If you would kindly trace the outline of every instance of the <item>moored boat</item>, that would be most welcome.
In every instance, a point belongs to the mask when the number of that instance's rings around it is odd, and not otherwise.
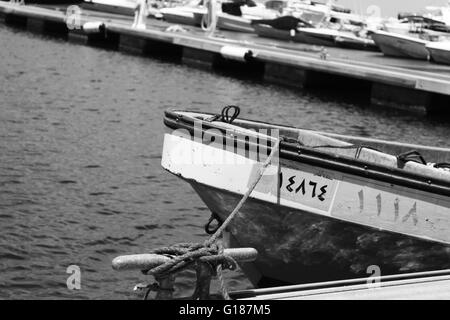
[[[170,23],[181,24],[195,26],[200,26],[203,16],[207,13],[207,9],[202,6],[193,5],[189,6],[180,6],[176,7],[164,8],[160,9],[160,13],[162,14],[164,20]]]
[[[226,13],[220,12],[218,12],[217,17],[217,27],[221,29],[226,30],[241,32],[253,33],[254,31],[253,27],[251,25],[251,20],[247,18],[240,16],[231,15]]]
[[[162,165],[165,169],[191,184],[200,197],[219,220],[224,221],[257,176],[267,156],[279,143],[278,158],[274,159],[248,199],[228,228],[229,246],[252,247],[258,249],[258,258],[254,263],[241,265],[251,281],[257,286],[334,280],[367,276],[367,268],[374,265],[379,267],[383,275],[450,268],[450,172],[443,168],[450,165],[427,165],[417,152],[403,153],[412,148],[436,162],[450,162],[450,149],[415,146],[383,141],[326,134],[284,126],[195,112],[169,111],[165,113],[164,122],[168,130],[164,138]],[[379,152],[372,147],[383,148]]]
[[[426,45],[430,42],[421,38],[408,35],[389,32],[381,31],[377,31],[372,34],[372,38],[383,53],[388,56],[403,57],[425,60],[429,60],[429,52],[426,48]]]
[[[292,40],[293,36],[292,33],[288,30],[278,29],[266,24],[256,23],[258,24],[252,24],[252,26],[255,32],[258,36],[280,40]],[[294,35],[295,37],[295,32]]]
[[[345,32],[337,30],[326,28],[299,28],[298,33],[302,34],[306,38],[308,42],[306,43],[317,44],[323,43],[324,45],[355,49],[361,50],[365,50],[378,51],[378,47],[376,46],[374,41],[371,39],[356,36],[356,35],[350,32]]]
[[[326,28],[315,28],[310,26],[300,19],[292,18],[298,20],[299,26],[303,24],[304,27],[289,27],[289,23],[281,28],[276,26],[269,25],[270,21],[264,20],[253,21],[253,27],[257,35],[263,37],[267,37],[282,40],[286,40],[313,45],[348,48],[361,50],[380,51],[372,39],[359,37],[349,32],[344,32]],[[274,19],[274,21],[285,19],[285,17]]]
[[[137,4],[137,0],[84,0],[81,7],[86,9],[105,12],[124,15],[133,16],[135,13],[135,9]]]
[[[254,29],[251,24],[252,20],[267,19],[271,19],[276,18],[279,14],[277,11],[270,9],[265,8],[263,5],[259,5],[255,4],[252,6],[243,5],[240,3],[233,2],[231,3],[222,3],[221,10],[217,14],[217,27],[221,29],[240,32],[253,33]]]
[[[426,45],[427,50],[430,52],[431,60],[437,63],[446,64],[450,64],[450,42],[446,41],[448,42],[433,42]]]

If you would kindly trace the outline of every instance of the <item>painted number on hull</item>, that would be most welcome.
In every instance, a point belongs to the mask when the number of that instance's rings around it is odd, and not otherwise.
[[[395,196],[395,199],[389,203],[389,200],[383,202],[383,198],[381,193],[377,193],[379,194],[375,197],[376,203],[376,216],[380,217],[382,212],[386,212],[388,215],[390,211],[389,208],[392,207],[392,217],[393,221],[398,221],[400,214],[400,198]],[[409,220],[411,220],[416,227],[419,221],[417,213],[417,204],[416,200],[412,205],[410,200],[410,203],[406,204],[412,207],[400,220],[403,224]],[[363,188],[358,192],[359,204],[359,209],[361,214],[365,213],[365,208],[370,200],[364,197],[365,194]]]
[[[285,200],[324,211],[328,211],[329,210],[335,189],[335,181],[323,174],[314,174],[306,170],[296,170],[288,168],[282,168],[279,177],[279,193],[282,200]]]
[[[280,184],[281,188],[285,187],[286,190],[291,193],[296,193],[296,194],[300,193],[304,196],[309,196],[314,199],[316,196],[319,201],[324,201],[328,186],[327,184],[323,185],[319,185],[317,181],[310,180],[294,175],[287,177],[285,184],[283,186],[284,176],[282,171],[280,174]]]

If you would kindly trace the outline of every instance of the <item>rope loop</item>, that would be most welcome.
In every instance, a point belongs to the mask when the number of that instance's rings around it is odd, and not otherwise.
[[[240,108],[238,106],[232,105],[228,105],[230,106],[227,106],[222,109],[221,116],[222,121],[227,123],[232,124],[235,119],[239,116],[240,112]],[[233,113],[230,117],[230,110],[233,110]]]
[[[427,165],[427,163],[423,157],[418,151],[414,150],[413,150],[401,154],[397,156],[398,164],[399,168],[403,168],[407,162],[415,162],[420,164]]]
[[[222,222],[221,222],[219,217],[214,213],[212,213],[208,221],[204,226],[204,229],[207,234],[210,235],[214,234],[218,229],[221,226]],[[216,226],[212,227],[211,228],[211,224],[215,221],[216,221]]]
[[[234,120],[238,117],[240,113],[240,109],[238,106],[232,105],[228,105],[223,108],[220,115],[218,114],[215,115],[209,118],[205,119],[205,121],[211,122],[220,120],[221,121],[227,123],[232,124]],[[230,110],[233,110],[233,112],[230,117]]]

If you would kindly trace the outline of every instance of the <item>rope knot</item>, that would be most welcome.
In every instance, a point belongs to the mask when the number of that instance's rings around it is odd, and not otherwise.
[[[160,254],[163,255],[170,256],[172,259],[165,263],[152,269],[143,271],[145,274],[159,277],[163,277],[176,272],[179,272],[185,269],[193,263],[197,261],[205,262],[211,265],[215,269],[219,265],[223,268],[233,270],[237,268],[237,262],[231,257],[223,253],[223,245],[218,241],[211,243],[208,241],[202,244],[200,243],[181,243],[166,247],[162,247],[154,250],[150,253]]]

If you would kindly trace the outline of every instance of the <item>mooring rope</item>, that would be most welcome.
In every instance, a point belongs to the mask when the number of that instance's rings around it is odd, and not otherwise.
[[[226,228],[232,221],[256,187],[264,174],[265,171],[272,161],[279,149],[282,138],[279,138],[276,142],[269,155],[259,170],[257,175],[242,198],[227,218],[212,236],[203,243],[181,243],[166,247],[159,248],[152,251],[152,253],[176,256],[167,262],[150,270],[144,271],[145,274],[150,274],[156,277],[163,277],[182,270],[198,260],[216,266],[216,271],[220,282],[222,295],[224,299],[230,299],[229,295],[226,289],[222,273],[222,269],[235,269],[237,265],[236,261],[231,257],[223,253],[223,248],[221,242],[217,240],[223,233]]]
[[[254,190],[264,174],[265,171],[272,161],[272,160],[277,153],[280,147],[281,139],[278,139],[272,149],[270,154],[260,169],[256,177],[243,197],[232,212],[222,224],[218,229],[211,237],[210,239],[205,242],[205,245],[208,246],[213,243],[217,240],[219,236],[221,236],[226,227],[230,224],[233,219],[237,214],[244,204],[250,195]]]

